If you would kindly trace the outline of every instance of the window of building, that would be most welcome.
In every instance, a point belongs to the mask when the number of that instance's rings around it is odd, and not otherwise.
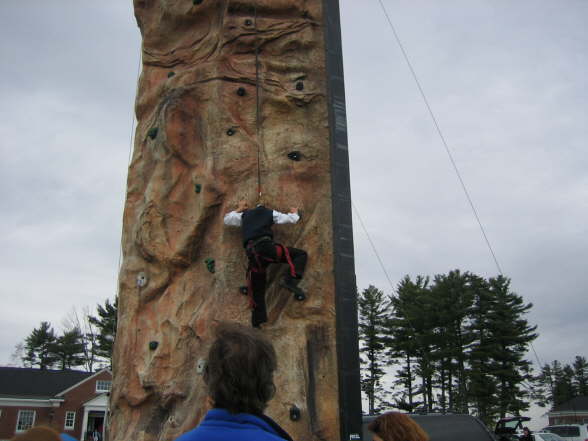
[[[18,414],[16,432],[23,432],[31,428],[34,424],[36,412],[32,410],[19,410]]]
[[[65,424],[64,428],[70,430],[74,429],[75,425],[75,418],[76,412],[72,411],[67,411],[65,415]]]
[[[96,382],[96,392],[109,392],[111,388],[111,381],[103,380],[99,380],[97,381]]]

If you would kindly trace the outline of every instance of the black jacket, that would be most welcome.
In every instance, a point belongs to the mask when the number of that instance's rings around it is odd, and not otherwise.
[[[264,236],[267,236],[273,239],[272,227],[274,223],[273,216],[273,211],[261,205],[253,209],[245,210],[242,214],[241,224],[243,241],[245,247],[250,240],[254,240]]]

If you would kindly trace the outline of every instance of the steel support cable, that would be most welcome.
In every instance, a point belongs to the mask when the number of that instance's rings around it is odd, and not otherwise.
[[[503,271],[484,228],[474,203],[471,197],[455,161],[438,122],[426,96],[416,73],[405,49],[401,41],[394,25],[384,5],[382,0],[378,0],[387,21],[393,33],[395,39],[402,53],[406,63],[416,84],[425,105],[452,165],[458,179],[475,218],[478,224],[483,237],[493,259],[499,274],[503,276]],[[532,342],[529,342],[539,366],[543,366]]]
[[[395,289],[390,277],[385,267],[382,259],[379,254],[375,245],[371,238],[371,237],[356,206],[352,200],[352,206],[366,236],[377,259],[384,274],[390,285],[391,289],[391,296],[394,296]],[[416,329],[409,318],[405,317],[409,327],[416,333]]]
[[[408,66],[422,98],[427,108],[429,114],[433,122],[444,147],[470,206],[476,220],[499,273],[503,274],[502,270],[492,247],[471,197],[447,143],[431,107],[405,49],[387,12],[382,0],[378,0],[394,35],[396,41]]]
[[[352,200],[352,206],[354,211],[356,215],[359,220],[363,230],[380,265],[381,268],[385,275],[385,276],[388,281],[393,293],[395,289],[382,260],[370,235],[366,228],[362,218],[356,206]]]

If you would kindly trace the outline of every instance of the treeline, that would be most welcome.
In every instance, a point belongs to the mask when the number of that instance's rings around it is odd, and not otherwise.
[[[588,396],[588,363],[585,357],[577,355],[572,364],[564,364],[556,360],[544,365],[538,378],[537,398],[539,405],[553,408],[570,400],[576,397],[583,396]]]
[[[397,285],[394,295],[387,296],[376,287],[370,286],[358,296],[359,316],[360,352],[362,360],[362,389],[367,399],[370,413],[378,412],[389,406],[408,411],[422,410],[431,411],[437,410],[475,414],[488,423],[507,414],[517,414],[529,408],[533,379],[530,361],[525,358],[531,342],[537,337],[536,326],[531,326],[524,317],[533,306],[511,290],[509,278],[501,276],[486,279],[471,273],[456,270],[432,278],[419,276],[413,280],[408,275]],[[393,380],[390,388],[384,382],[384,374],[389,371]]]
[[[44,321],[27,336],[24,342],[17,344],[13,360],[21,362],[24,367],[34,367],[42,369],[58,369],[65,370],[82,368],[89,372],[93,372],[98,367],[112,366],[112,351],[116,330],[117,304],[116,300],[112,303],[107,299],[103,305],[97,305],[96,315],[91,314],[87,309],[80,315],[74,310],[64,321],[64,329],[61,334],[57,334],[49,322]]]

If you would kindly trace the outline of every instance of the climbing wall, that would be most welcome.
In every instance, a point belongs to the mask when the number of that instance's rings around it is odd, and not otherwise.
[[[356,346],[353,309],[348,309],[350,320],[343,325],[337,316],[339,291],[354,291],[352,240],[347,240],[347,265],[343,279],[335,279],[338,237],[350,236],[350,219],[338,230],[338,214],[348,209],[348,175],[345,149],[340,174],[346,187],[335,194],[333,152],[347,146],[334,144],[335,115],[329,87],[326,12],[331,0],[134,0],[135,15],[143,38],[143,65],[136,104],[137,126],[133,156],[129,170],[123,232],[123,261],[119,278],[119,317],[114,359],[114,381],[111,397],[110,440],[171,440],[197,425],[203,416],[206,394],[201,372],[216,322],[227,320],[250,324],[248,300],[238,289],[244,282],[246,264],[239,229],[224,227],[223,216],[243,198],[254,204],[260,187],[266,206],[285,212],[295,205],[303,211],[301,223],[273,227],[277,241],[309,251],[309,261],[302,287],[309,293],[306,302],[296,302],[290,293],[277,286],[285,268],[275,268],[269,271],[267,297],[269,321],[263,331],[273,340],[280,361],[276,379],[277,394],[266,411],[297,440],[337,440],[342,438],[342,388],[349,373],[340,363],[353,367],[355,351],[345,354],[338,333],[347,326],[348,348]],[[336,123],[344,131],[344,102],[339,104],[339,117]],[[353,295],[345,301],[353,305]]]

